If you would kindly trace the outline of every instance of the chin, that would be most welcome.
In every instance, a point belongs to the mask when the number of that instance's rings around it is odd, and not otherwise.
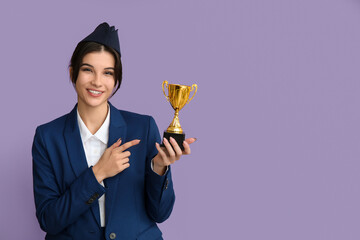
[[[83,101],[84,105],[88,106],[89,107],[95,108],[101,106],[105,104],[107,104],[107,99],[85,99],[87,100]]]

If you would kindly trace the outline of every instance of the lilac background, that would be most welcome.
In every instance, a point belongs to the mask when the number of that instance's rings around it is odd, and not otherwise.
[[[70,111],[76,102],[76,96],[68,77],[67,66],[75,45],[104,20],[119,28],[124,68],[124,78],[122,88],[111,101],[116,107],[154,116],[161,131],[170,123],[173,111],[162,94],[161,84],[164,79],[174,83],[199,84],[199,90],[193,101],[180,112],[181,123],[187,134],[199,139],[192,147],[192,156],[185,157],[173,167],[177,201],[171,218],[161,226],[165,239],[176,240],[190,239],[303,240],[343,240],[360,239],[360,173],[360,107],[360,1],[350,0],[162,0],[52,1],[1,1],[0,6],[1,52],[0,57],[1,83],[0,192],[0,239],[41,239],[44,235],[37,223],[32,193],[31,148],[35,127]]]

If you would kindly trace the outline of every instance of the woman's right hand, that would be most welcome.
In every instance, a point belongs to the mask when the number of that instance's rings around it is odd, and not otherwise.
[[[100,184],[106,178],[112,177],[121,172],[130,166],[129,161],[129,156],[131,155],[130,151],[125,151],[129,148],[135,145],[139,144],[140,140],[136,139],[128,142],[120,146],[122,140],[120,139],[108,148],[105,151],[97,163],[92,169],[97,180]]]

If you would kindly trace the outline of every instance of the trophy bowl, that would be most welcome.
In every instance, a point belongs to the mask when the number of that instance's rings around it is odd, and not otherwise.
[[[182,85],[178,84],[169,84],[166,80],[162,84],[163,93],[167,100],[171,105],[175,112],[173,119],[166,131],[164,131],[164,138],[170,140],[170,137],[173,137],[177,142],[180,148],[184,151],[183,142],[185,139],[185,134],[180,124],[179,117],[179,111],[187,104],[192,100],[195,95],[197,91],[197,87],[196,83],[191,86]],[[164,93],[166,88],[168,90],[168,94]],[[189,98],[192,91],[194,92],[191,98]],[[163,144],[160,146],[164,146]]]

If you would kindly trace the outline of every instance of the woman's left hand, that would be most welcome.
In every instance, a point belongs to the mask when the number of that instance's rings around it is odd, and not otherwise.
[[[165,137],[163,140],[165,147],[160,147],[160,144],[156,143],[156,147],[158,151],[158,153],[153,159],[154,168],[153,170],[159,175],[163,175],[169,165],[174,163],[175,161],[179,160],[182,155],[188,155],[191,153],[190,144],[196,141],[196,139],[194,138],[189,138],[187,139],[183,142],[184,150],[182,151],[174,138],[170,137],[170,143]]]

